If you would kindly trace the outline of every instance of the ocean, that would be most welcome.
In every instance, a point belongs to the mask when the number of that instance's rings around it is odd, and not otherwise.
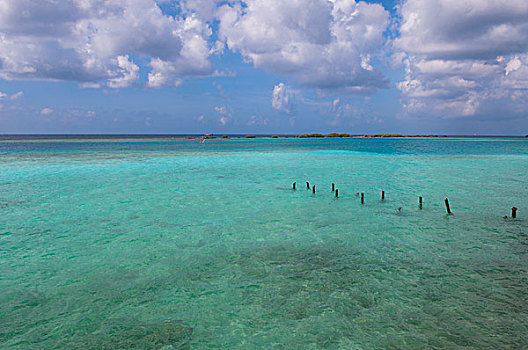
[[[327,349],[528,348],[528,138],[431,138],[213,139],[200,143],[197,139],[145,136],[26,137],[0,137],[0,349],[227,349],[232,348]],[[448,198],[453,215],[446,215],[444,199]],[[306,188],[306,181],[316,186],[316,194]],[[511,218],[511,207],[518,207],[517,219]],[[331,189],[332,182],[340,193],[337,199]],[[364,193],[364,204],[356,194]]]

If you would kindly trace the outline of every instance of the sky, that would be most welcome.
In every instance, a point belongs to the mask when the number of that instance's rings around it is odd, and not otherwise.
[[[355,134],[385,133],[479,135],[528,135],[528,0],[386,0],[380,1],[322,0],[0,0],[0,133],[38,133],[243,134],[284,134],[344,132]]]

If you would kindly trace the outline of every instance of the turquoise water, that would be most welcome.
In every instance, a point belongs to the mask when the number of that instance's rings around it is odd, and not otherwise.
[[[144,349],[273,348],[303,349],[442,348],[527,348],[528,342],[528,139],[318,139],[210,140],[202,144],[194,140],[0,140],[0,349],[107,349],[138,348]],[[513,206],[519,207],[518,218],[503,220]],[[444,198],[448,196],[454,216],[445,215]],[[317,186],[316,195],[305,189],[305,180]],[[330,188],[333,181],[341,197],[335,200]],[[365,192],[365,205],[361,204],[355,192]],[[423,210],[418,209],[418,196],[423,196]],[[386,201],[380,202],[380,190],[385,190]],[[290,190],[292,182],[297,181],[297,191]]]

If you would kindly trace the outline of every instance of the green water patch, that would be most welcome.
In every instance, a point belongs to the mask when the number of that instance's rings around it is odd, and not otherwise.
[[[165,320],[160,322],[149,324],[142,323],[136,320],[135,319],[111,319],[104,322],[100,329],[84,336],[70,342],[60,343],[57,345],[72,348],[97,349],[143,349],[147,350],[164,349],[190,349],[190,342],[192,338],[193,329],[181,321],[175,320]]]
[[[296,349],[347,348],[526,348],[528,313],[526,298],[528,255],[526,210],[528,162],[525,155],[509,148],[524,148],[515,142],[465,142],[414,140],[289,140],[272,144],[261,140],[206,144],[165,143],[63,145],[36,143],[4,156],[0,182],[0,212],[0,347],[9,349],[104,348],[291,348]],[[444,199],[448,196],[454,216],[445,215]],[[519,207],[518,219],[509,219],[511,206]],[[303,188],[305,181],[317,186],[317,194]],[[332,182],[339,190],[339,200],[330,190]],[[354,194],[365,192],[365,204]],[[418,209],[418,196],[423,197],[423,209]],[[385,201],[380,200],[381,189],[385,191]],[[291,190],[294,180],[299,188]]]
[[[248,249],[215,261],[211,266],[229,266],[229,273],[223,271],[230,289],[243,303],[239,315],[238,323],[255,345],[260,345],[264,334],[269,337],[278,336],[283,344],[315,344],[319,347],[347,346],[361,339],[362,346],[369,347],[479,347],[525,344],[521,332],[528,324],[522,320],[523,312],[514,312],[515,308],[522,308],[524,277],[520,273],[513,285],[502,285],[497,278],[505,270],[520,269],[518,265],[497,269],[496,262],[478,263],[481,267],[476,275],[458,270],[468,261],[448,261],[423,258],[410,258],[400,254],[374,257],[353,247],[326,246],[298,247],[273,246],[260,249]],[[517,305],[503,305],[505,299],[517,300]],[[214,275],[210,270],[203,280],[212,281]]]

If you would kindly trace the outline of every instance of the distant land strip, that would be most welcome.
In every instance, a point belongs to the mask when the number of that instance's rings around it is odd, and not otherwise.
[[[84,142],[88,141],[93,142],[167,142],[187,140],[222,139],[267,139],[271,138],[276,139],[333,138],[441,138],[449,137],[460,138],[528,138],[528,135],[524,136],[488,135],[438,135],[426,134],[422,135],[414,134],[363,134],[365,135],[332,132],[328,134],[317,133],[301,134],[260,134],[254,135],[250,134],[246,135],[242,134],[168,134],[0,134],[0,143],[9,142]]]
[[[313,133],[315,134],[301,134],[297,136],[300,138],[325,137],[354,137],[375,138],[398,137],[440,137],[437,135],[415,135],[393,134],[376,134],[356,135],[352,135],[345,133],[332,133],[325,135],[317,133]]]
[[[356,135],[352,135],[345,133],[332,133],[328,134],[314,133],[309,134],[289,135],[288,136],[280,135],[272,135],[271,138],[385,138],[408,137],[449,137],[446,135],[415,135],[393,134],[374,134]],[[237,138],[243,137],[244,138],[266,138],[270,136],[245,135],[246,136],[232,136],[224,135],[220,138],[228,138],[232,137]],[[220,136],[205,136],[205,138],[217,138]]]

